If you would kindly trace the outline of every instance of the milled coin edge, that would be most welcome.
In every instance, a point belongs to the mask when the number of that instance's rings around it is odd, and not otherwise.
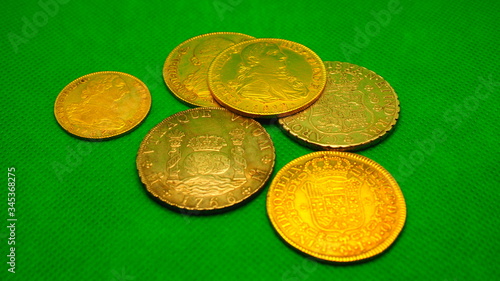
[[[199,35],[188,39],[184,41],[178,45],[170,52],[165,61],[163,65],[162,72],[163,79],[168,88],[173,95],[177,98],[184,103],[191,106],[204,107],[215,107],[216,104],[207,105],[207,104],[190,101],[186,99],[177,93],[174,89],[175,87],[171,84],[167,78],[168,72],[168,63],[172,58],[174,56],[175,52],[179,50],[181,46],[190,43],[195,40],[206,37],[218,35],[240,35],[246,37],[250,40],[255,39],[255,37],[246,34],[235,32],[215,32],[209,33]],[[208,74],[207,76],[207,84],[208,82]],[[213,94],[212,97],[213,99]]]
[[[101,71],[97,72],[90,73],[73,80],[64,87],[58,95],[54,104],[54,115],[58,123],[64,130],[70,134],[84,139],[93,140],[103,140],[110,139],[114,137],[122,135],[134,129],[140,125],[148,115],[151,109],[152,99],[151,94],[148,88],[145,83],[136,77],[130,74],[122,72],[116,71]],[[60,100],[65,92],[67,88],[78,81],[91,76],[97,75],[100,74],[115,74],[127,76],[134,79],[138,82],[146,89],[147,93],[147,109],[141,117],[134,120],[137,120],[134,125],[122,130],[118,130],[116,133],[103,136],[99,137],[95,137],[76,133],[71,131],[59,117],[57,111],[58,107],[60,108],[64,108]],[[65,96],[66,97],[69,95],[69,91]]]
[[[252,118],[277,118],[289,116],[301,111],[307,108],[313,104],[321,95],[326,84],[326,69],[324,65],[323,60],[311,49],[304,45],[296,42],[284,39],[274,38],[259,38],[239,43],[232,46],[223,51],[214,58],[213,62],[210,66],[208,73],[208,80],[209,88],[213,96],[216,101],[227,109],[240,115]],[[321,62],[322,74],[322,80],[320,83],[322,86],[316,95],[307,103],[299,106],[290,110],[272,112],[272,113],[259,112],[255,112],[235,107],[221,100],[215,93],[212,89],[214,88],[212,78],[215,66],[215,61],[225,53],[229,51],[229,49],[236,48],[240,45],[247,44],[253,42],[258,42],[260,41],[278,41],[290,43],[298,45],[309,51],[312,55],[317,61]]]
[[[387,127],[384,131],[375,138],[368,140],[364,142],[358,143],[351,145],[335,145],[316,142],[302,137],[298,134],[292,131],[290,127],[281,119],[278,120],[279,127],[288,135],[298,142],[308,147],[311,147],[315,149],[325,149],[331,151],[356,151],[364,149],[372,146],[377,144],[387,136],[396,126],[400,117],[401,108],[399,99],[397,93],[389,82],[381,76],[375,72],[371,70],[361,66],[354,64],[346,62],[334,61],[324,61],[324,63],[347,63],[364,69],[373,73],[385,81],[392,90],[396,100],[397,112],[395,113],[393,121]],[[310,105],[314,107],[314,104]]]
[[[168,202],[152,191],[146,177],[141,169],[141,165],[144,160],[142,151],[143,152],[145,147],[145,143],[149,138],[152,132],[167,122],[179,115],[193,111],[210,109],[211,110],[218,110],[232,113],[232,112],[222,107],[199,107],[188,109],[178,112],[167,117],[152,128],[146,135],[140,144],[136,159],[136,165],[141,181],[149,193],[163,202],[171,206],[192,211],[206,211],[223,209],[235,206],[245,201],[263,189],[268,182],[269,179],[274,170],[276,159],[276,151],[271,137],[265,128],[258,122],[250,118],[250,122],[254,122],[263,129],[264,132],[269,139],[272,145],[271,148],[273,157],[268,174],[258,187],[250,194],[237,201],[230,205],[218,206],[211,208],[200,208],[185,206],[171,202]]]
[[[310,153],[297,158],[291,161],[278,171],[270,185],[266,200],[266,208],[268,217],[272,224],[275,230],[283,240],[296,249],[311,256],[324,260],[334,262],[352,262],[366,259],[377,255],[383,252],[392,245],[394,241],[398,238],[405,224],[407,213],[406,205],[402,191],[395,179],[385,168],[370,158],[357,154],[348,152],[332,151],[321,151]],[[395,188],[395,192],[397,197],[397,204],[400,204],[402,212],[396,225],[395,230],[385,241],[367,252],[358,255],[346,257],[331,256],[317,253],[309,250],[293,242],[282,232],[273,218],[270,210],[272,209],[271,203],[272,191],[277,181],[287,169],[296,164],[305,160],[311,160],[319,156],[326,156],[348,156],[374,166],[375,168],[379,168],[379,170]]]

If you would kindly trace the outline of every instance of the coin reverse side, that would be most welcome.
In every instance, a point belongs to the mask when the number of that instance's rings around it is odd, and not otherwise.
[[[379,164],[363,156],[346,152],[323,151],[308,154],[292,161],[280,170],[272,181],[267,197],[267,212],[273,226],[280,236],[293,247],[305,253],[323,260],[338,262],[349,262],[365,259],[381,253],[392,244],[402,229],[406,218],[406,207],[402,192],[393,177]]]
[[[222,108],[196,108],[180,112],[165,119],[151,130],[141,143],[137,158],[137,167],[141,179],[150,193],[169,205],[190,210],[209,210],[225,208],[236,204],[248,198],[262,188],[272,172],[275,160],[275,151],[271,138],[262,126],[255,120],[237,115]]]
[[[56,119],[63,129],[76,136],[89,139],[102,139],[109,138],[123,134],[133,129],[147,116],[151,106],[151,95],[145,84],[134,76],[125,73],[112,71],[105,71],[88,74],[77,79],[68,84],[60,93],[55,101],[54,112]]]
[[[400,110],[398,98],[394,90],[388,82],[374,72],[363,67],[344,62],[325,62],[327,73],[327,83],[321,97],[311,106],[303,111],[279,120],[280,126],[290,135],[301,143],[321,149],[344,151],[358,150],[377,143],[393,129],[398,119]]]
[[[164,81],[175,96],[191,105],[208,107],[219,106],[213,99],[207,83],[208,68],[215,57],[226,48],[246,40],[254,39],[254,37],[240,33],[226,32],[217,32],[197,36],[185,41],[172,50],[164,63],[163,72]]]
[[[266,38],[246,41],[230,47],[217,56],[210,67],[208,76],[209,86],[216,101],[230,110],[242,115],[250,117],[283,117],[300,111],[312,104],[319,96],[324,87],[326,80],[325,68],[321,59],[310,49],[300,44],[287,40]]]

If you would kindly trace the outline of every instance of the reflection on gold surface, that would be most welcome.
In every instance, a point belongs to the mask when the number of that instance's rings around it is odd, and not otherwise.
[[[211,108],[201,107],[183,111],[168,117],[149,132],[141,144],[137,157],[137,167],[142,181],[151,194],[169,205],[188,210],[206,211],[226,208],[248,199],[262,188],[272,172],[275,159],[275,152],[270,137],[260,123],[254,120],[236,115],[223,108]]]
[[[325,66],[328,71],[327,83],[321,97],[312,106],[297,114],[279,120],[280,125],[291,135],[307,145],[322,149],[333,150],[358,150],[377,143],[393,129],[399,116],[399,103],[396,93],[387,81],[373,71],[350,63],[340,62],[325,62]]]
[[[234,42],[220,37],[215,37],[213,38],[202,42],[194,47],[191,58],[189,60],[190,64],[189,73],[182,82],[188,90],[192,91],[201,97],[211,98],[211,94],[208,88],[207,82],[208,68],[215,57],[223,50],[234,44]]]
[[[361,260],[377,255],[389,247],[400,233],[406,218],[406,206],[402,192],[394,178],[382,166],[363,156],[351,153],[341,152],[323,151],[308,154],[291,161],[278,172],[270,186],[267,199],[267,212],[272,224],[280,236],[292,246],[312,256],[329,261],[346,262]]]
[[[81,92],[81,101],[68,105],[67,110],[69,119],[74,123],[80,125],[100,129],[120,129],[125,125],[125,121],[119,117],[117,106],[117,101],[119,101],[127,94],[131,92],[125,81],[119,75],[110,74],[108,75],[96,76],[89,81]]]
[[[175,96],[185,102],[192,105],[206,107],[220,106],[213,98],[207,84],[207,80],[209,67],[214,59],[219,53],[236,44],[254,38],[251,36],[239,33],[229,32],[215,32],[201,35],[191,38],[183,42],[171,51],[164,63],[163,70],[163,76],[166,84]]]
[[[240,52],[241,62],[238,68],[238,74],[236,79],[229,82],[230,87],[241,97],[262,102],[283,101],[290,101],[299,99],[307,96],[308,90],[306,86],[300,81],[289,73],[287,66],[287,57],[277,44],[268,42],[258,42],[247,46]]]

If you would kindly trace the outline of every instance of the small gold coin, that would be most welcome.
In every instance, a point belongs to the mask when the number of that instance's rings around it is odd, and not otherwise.
[[[305,253],[323,260],[339,262],[349,262],[365,259],[381,253],[392,244],[402,229],[406,218],[406,207],[402,192],[393,177],[379,164],[363,156],[346,152],[324,151],[307,154],[292,161],[280,170],[272,181],[267,197],[267,213],[275,229],[282,238],[292,246]]]
[[[109,138],[123,134],[133,129],[147,116],[151,106],[151,95],[145,84],[135,77],[126,73],[111,71],[105,71],[88,74],[73,81],[64,88],[57,97],[54,108],[55,117],[60,125],[67,131],[76,136],[89,139],[102,139]]]
[[[275,160],[275,150],[270,136],[260,124],[254,120],[237,115],[219,107],[220,108],[198,108],[186,110],[173,115],[165,119],[150,131],[141,143],[137,158],[137,167],[141,179],[150,193],[169,205],[190,210],[208,210],[225,208],[236,204],[248,198],[263,186],[271,174]]]
[[[209,85],[216,101],[230,110],[242,115],[250,117],[283,117],[300,111],[312,104],[319,96],[324,87],[326,80],[325,67],[320,58],[310,49],[300,44],[291,41],[279,39],[256,39],[237,44],[227,49],[215,58],[209,70]]]
[[[246,40],[254,39],[254,37],[240,33],[226,32],[218,32],[201,35],[194,37],[182,43],[173,50],[166,59],[163,69],[163,75],[165,82],[174,95],[183,101],[191,105],[208,107],[219,106],[213,99],[208,87],[207,80],[207,75],[209,66],[215,57],[226,48]]]
[[[356,65],[344,62],[325,62],[327,73],[327,83],[323,93],[316,103],[303,111],[279,120],[281,127],[294,138],[303,144],[322,149],[344,151],[361,149],[379,142],[394,127],[399,116],[400,109],[397,95],[388,82],[374,72]]]

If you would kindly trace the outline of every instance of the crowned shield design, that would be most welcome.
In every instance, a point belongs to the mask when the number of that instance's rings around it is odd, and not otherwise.
[[[326,231],[340,231],[358,228],[364,224],[364,212],[360,198],[361,182],[356,178],[347,178],[351,165],[347,160],[336,157],[336,164],[333,166],[324,160],[326,164],[321,166],[313,160],[311,164],[311,176],[300,186],[307,195],[309,207],[311,214],[312,220],[319,229]]]
[[[199,135],[191,138],[184,148],[185,156],[181,152],[183,133],[179,131],[174,131],[169,135],[170,143],[169,159],[167,162],[167,182],[177,190],[186,194],[197,196],[202,196],[207,195],[216,196],[233,190],[247,182],[244,172],[247,166],[244,156],[246,151],[241,147],[245,136],[241,129],[236,129],[230,132],[232,145],[228,145],[227,140],[221,136],[213,135]]]
[[[363,78],[341,72],[339,77],[333,77],[328,81],[327,88],[324,95],[318,100],[315,106],[311,108],[311,124],[323,133],[347,133],[365,129],[373,122],[373,114],[365,104],[365,94],[358,89],[359,85]]]

